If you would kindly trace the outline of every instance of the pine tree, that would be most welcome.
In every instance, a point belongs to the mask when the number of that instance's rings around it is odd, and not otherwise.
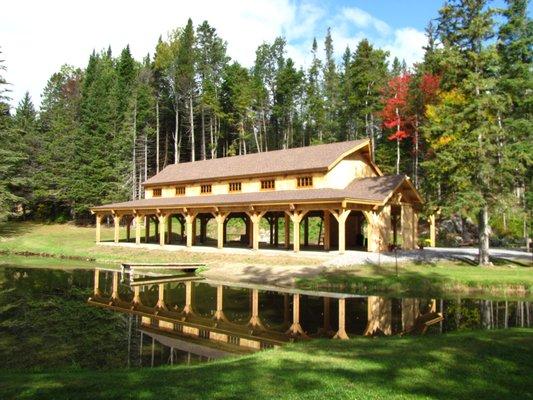
[[[0,57],[0,142],[3,146],[0,146],[0,219],[4,219],[12,214],[17,203],[23,200],[14,193],[23,184],[17,176],[21,166],[27,158],[20,147],[16,137],[13,133],[11,116],[8,102],[10,98],[8,94],[9,92],[8,84],[3,76],[3,72],[6,68],[3,61]]]
[[[505,101],[496,91],[496,80],[497,60],[493,46],[487,42],[494,34],[493,10],[487,7],[485,1],[465,0],[447,1],[440,11],[438,33],[444,47],[441,62],[443,72],[451,65],[462,66],[443,74],[442,83],[443,90],[438,104],[430,108],[428,122],[426,126],[426,138],[431,147],[432,157],[424,163],[428,171],[428,178],[439,185],[440,202],[446,210],[463,213],[474,212],[478,215],[479,229],[479,264],[484,265],[489,264],[489,210],[497,204],[502,193],[507,192],[512,174],[509,168],[509,155],[504,144],[507,140],[507,133],[498,123],[498,118],[505,110]]]
[[[378,115],[382,108],[381,99],[381,90],[387,78],[387,67],[386,58],[388,53],[378,49],[374,49],[372,45],[365,39],[360,41],[354,54],[348,72],[348,79],[351,85],[351,93],[348,101],[349,105],[348,109],[350,113],[356,116],[355,125],[355,137],[370,137],[374,155],[377,136],[380,134],[380,123]]]
[[[339,136],[338,129],[339,131],[339,106],[338,102],[339,90],[339,75],[337,71],[337,67],[335,62],[334,55],[333,41],[331,35],[331,29],[328,28],[325,40],[325,61],[323,70],[325,113],[325,119],[326,123],[325,128],[325,142],[331,142],[337,140]]]
[[[323,90],[321,74],[322,64],[317,54],[318,47],[316,39],[314,38],[312,48],[312,59],[307,76],[306,94],[307,124],[307,140],[304,139],[304,145],[314,142],[323,143],[324,141],[324,132],[326,120]],[[316,138],[312,136],[316,134]]]

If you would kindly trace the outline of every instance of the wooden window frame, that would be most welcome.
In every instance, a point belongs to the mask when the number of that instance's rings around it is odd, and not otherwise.
[[[200,186],[200,190],[201,194],[203,194],[207,195],[212,193],[212,185],[210,184],[203,184],[201,185]]]
[[[297,187],[300,188],[308,188],[313,187],[313,177],[311,176],[300,176],[302,177],[297,177]]]
[[[184,196],[186,192],[186,187],[184,186],[176,186],[175,189],[175,195],[178,196]]]
[[[152,191],[152,197],[162,197],[162,189],[160,188],[153,188]]]
[[[241,192],[242,190],[242,182],[230,182],[228,185],[228,191],[233,193],[236,192]]]
[[[276,180],[274,179],[266,179],[260,181],[261,189],[262,190],[264,191],[275,190],[276,186]]]

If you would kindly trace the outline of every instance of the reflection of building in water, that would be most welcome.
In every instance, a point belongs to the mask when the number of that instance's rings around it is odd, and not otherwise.
[[[366,297],[352,294],[314,291],[239,283],[230,284],[193,277],[162,277],[127,280],[128,285],[121,284],[120,273],[116,271],[111,272],[110,287],[101,288],[100,270],[95,270],[93,295],[88,304],[138,316],[139,317],[141,337],[152,337],[152,350],[155,343],[169,348],[170,362],[173,362],[176,352],[194,354],[205,359],[209,359],[232,353],[252,351],[279,346],[288,341],[318,337],[346,339],[355,334],[374,335],[379,334],[388,335],[412,331],[428,312],[437,312],[427,301],[416,299],[392,300],[377,296]],[[399,305],[401,327],[395,327],[393,315],[396,309],[393,304]],[[435,305],[435,301],[429,303]]]

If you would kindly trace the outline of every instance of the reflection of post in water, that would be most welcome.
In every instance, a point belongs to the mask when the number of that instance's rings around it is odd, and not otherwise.
[[[93,292],[94,296],[98,296],[101,294],[100,287],[100,271],[99,269],[95,269],[94,272],[94,288]]]
[[[118,285],[119,281],[118,272],[115,271],[114,273],[113,271],[112,291],[112,295],[111,296],[112,300],[119,300]]]
[[[156,308],[158,309],[167,310],[167,307],[164,300],[164,283],[163,285],[162,283],[158,285],[158,303],[157,301]]]
[[[184,314],[190,314],[193,312],[192,301],[192,295],[193,285],[192,287],[193,282],[189,281],[185,283],[185,305],[183,311]]]
[[[228,321],[224,313],[223,308],[223,285],[217,285],[217,293],[216,306],[216,310],[214,315],[214,319],[217,321],[223,321],[227,322]]]
[[[283,327],[286,329],[290,328],[289,327],[289,320],[290,316],[289,305],[289,295],[288,293],[284,293],[283,296],[284,300],[283,317]]]
[[[343,298],[339,298],[338,301],[338,330],[334,337],[336,339],[348,339],[348,336],[345,329],[345,299]]]
[[[368,308],[368,320],[367,327],[364,332],[365,337],[380,333],[386,335],[391,335],[392,307],[391,301],[382,297],[374,296],[370,296],[367,298]]]
[[[286,333],[292,336],[296,336],[307,337],[306,333],[303,330],[300,323],[300,294],[293,294],[293,320],[292,324]]]
[[[258,289],[252,289],[251,304],[251,317],[248,325],[252,328],[255,328],[264,329],[264,326],[259,316],[259,294]]]
[[[140,287],[141,286],[137,285],[133,287],[134,291],[134,296],[132,302],[134,307],[135,306],[142,305],[141,299],[140,296]]]

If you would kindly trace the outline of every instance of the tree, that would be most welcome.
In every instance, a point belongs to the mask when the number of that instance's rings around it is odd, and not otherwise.
[[[321,75],[322,64],[317,55],[317,42],[314,38],[312,48],[312,59],[307,76],[306,92],[307,126],[307,132],[308,140],[304,140],[304,144],[308,144],[312,142],[324,143],[324,131],[326,118],[324,106],[324,99]],[[316,135],[316,139],[313,139],[313,134]]]
[[[40,150],[37,156],[37,161],[39,169],[35,177],[35,217],[39,219],[64,220],[71,219],[73,207],[73,190],[75,175],[78,166],[76,160],[76,144],[81,133],[80,128],[80,114],[82,71],[66,65],[61,67],[60,71],[52,75],[48,81],[43,92],[40,113]]]
[[[411,75],[405,73],[401,75],[392,77],[383,91],[383,100],[384,106],[381,115],[383,119],[383,124],[386,129],[391,129],[394,131],[388,136],[388,140],[396,141],[396,174],[400,174],[400,161],[401,157],[400,148],[400,143],[405,139],[409,137],[412,123],[412,118],[409,114],[409,87],[411,79]]]
[[[330,142],[338,139],[338,131],[339,127],[338,123],[339,111],[339,105],[338,101],[339,97],[339,76],[337,70],[337,66],[334,59],[334,54],[333,41],[331,35],[331,29],[328,28],[325,40],[325,60],[323,72],[323,80],[326,124],[325,128],[326,132],[325,142]]]
[[[20,148],[12,130],[12,119],[10,114],[8,102],[9,98],[8,93],[9,93],[8,84],[3,75],[3,71],[7,70],[4,64],[4,60],[0,59],[0,143],[3,143],[0,147],[0,219],[3,219],[10,215],[16,203],[22,200],[13,191],[22,184],[16,174],[26,157]]]
[[[493,10],[488,8],[485,1],[465,0],[447,1],[441,10],[437,31],[444,48],[441,60],[443,75],[439,102],[428,110],[428,122],[425,129],[427,139],[433,156],[424,163],[430,178],[439,183],[440,202],[445,209],[452,211],[477,213],[479,225],[479,265],[489,265],[489,209],[497,204],[501,193],[508,191],[512,176],[506,147],[501,145],[507,141],[507,133],[498,123],[498,118],[505,110],[505,100],[496,92],[496,80],[497,60],[494,47],[488,41],[494,34]],[[448,69],[452,65],[461,65],[461,68]]]
[[[348,111],[357,117],[355,117],[355,134],[356,138],[360,135],[370,138],[373,155],[376,149],[376,138],[378,133],[380,133],[380,124],[377,118],[382,107],[381,100],[381,91],[387,76],[387,67],[386,58],[388,53],[378,49],[374,49],[372,45],[366,39],[362,39],[359,43],[350,63],[347,80],[350,81],[351,89],[348,101]]]
[[[219,101],[219,90],[221,85],[222,71],[230,59],[226,54],[227,43],[217,36],[215,28],[211,27],[206,20],[197,28],[196,37],[197,69],[199,77],[200,96],[201,130],[201,159],[207,159],[206,128],[206,118],[208,119],[209,133],[209,151],[211,159],[216,157],[216,152],[218,133],[218,128],[217,119],[221,118],[221,113]],[[261,141],[256,139],[258,151],[261,151]]]
[[[533,207],[533,198],[531,187],[533,180],[533,172],[531,154],[533,154],[533,142],[530,128],[532,117],[532,106],[531,93],[533,89],[533,78],[531,71],[533,36],[533,22],[527,15],[528,0],[507,0],[507,8],[503,10],[504,23],[500,27],[498,34],[497,49],[501,62],[501,72],[498,82],[498,90],[509,101],[509,108],[499,116],[498,123],[509,132],[506,148],[514,162],[515,174],[515,192],[521,194],[519,200],[523,209],[523,232],[524,238],[527,244],[529,234],[528,221],[531,217],[530,211]],[[511,205],[517,207],[516,197],[510,197]],[[506,214],[504,209],[503,215],[504,219]]]

